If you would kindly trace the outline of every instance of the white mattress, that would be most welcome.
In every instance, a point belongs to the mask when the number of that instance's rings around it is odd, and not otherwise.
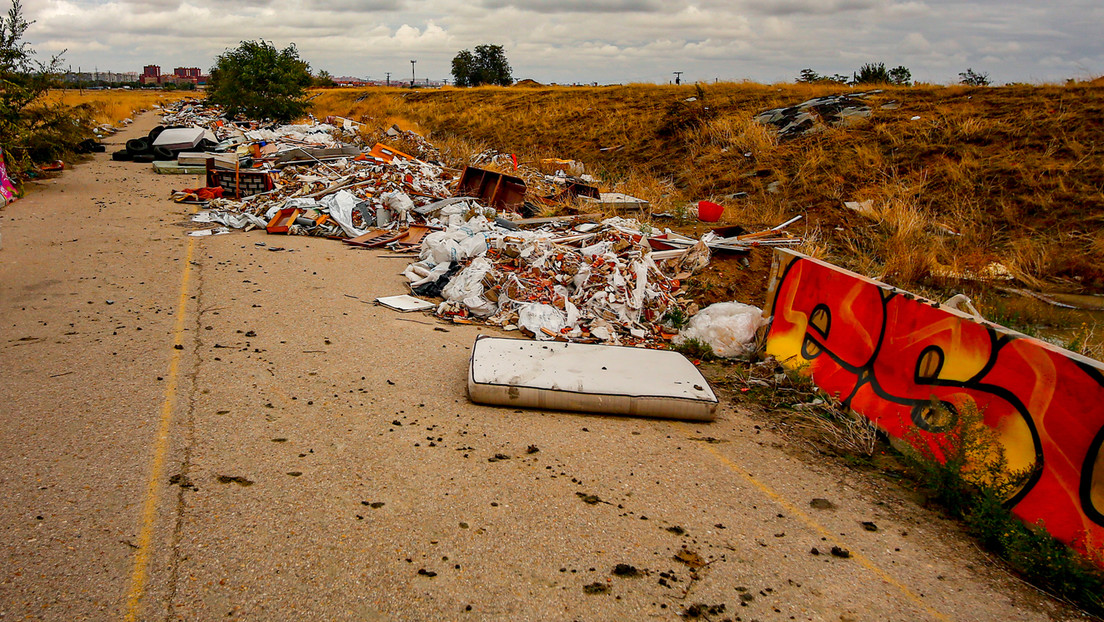
[[[195,127],[188,128],[171,128],[163,130],[154,140],[153,146],[161,146],[175,151],[195,148],[204,137],[214,142],[214,135],[203,128]]]
[[[628,347],[515,339],[481,336],[476,340],[471,357],[468,382],[469,395],[473,402],[507,406],[708,421],[715,419],[718,399],[701,373],[687,358],[678,352]]]

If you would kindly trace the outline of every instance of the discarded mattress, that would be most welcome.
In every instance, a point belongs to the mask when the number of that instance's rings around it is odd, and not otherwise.
[[[560,342],[535,341],[482,336],[476,339],[471,358],[468,381],[468,394],[473,402],[506,406],[708,421],[715,419],[718,399],[701,373],[687,358],[678,352],[629,347]]]
[[[194,150],[205,137],[215,143],[215,136],[209,131],[199,127],[190,128],[171,128],[163,130],[156,138],[153,143],[153,147],[163,147],[172,151]]]

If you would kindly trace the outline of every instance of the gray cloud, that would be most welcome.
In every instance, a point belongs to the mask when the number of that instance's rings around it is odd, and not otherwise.
[[[493,10],[509,7],[520,10],[546,14],[563,13],[654,13],[670,9],[671,4],[659,0],[505,0],[482,0],[481,5],[485,8]]]
[[[452,56],[459,50],[486,43],[504,44],[516,77],[559,83],[584,82],[668,81],[677,69],[686,80],[749,79],[765,82],[792,80],[804,66],[825,73],[848,73],[870,61],[908,66],[917,80],[950,83],[967,67],[989,72],[995,81],[1056,81],[1104,74],[1104,44],[1096,31],[1104,20],[1104,6],[1085,0],[1052,0],[1043,7],[1033,0],[683,0],[667,3],[651,0],[343,0],[39,0],[24,7],[29,19],[36,19],[26,38],[42,56],[68,49],[64,62],[119,71],[136,70],[146,63],[209,67],[220,53],[244,39],[264,38],[281,47],[294,42],[305,60],[336,75],[381,76],[386,72],[408,76],[410,59],[418,59],[418,76],[447,77]]]

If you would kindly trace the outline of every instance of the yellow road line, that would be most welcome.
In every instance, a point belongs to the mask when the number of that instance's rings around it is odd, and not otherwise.
[[[172,338],[173,345],[160,421],[141,518],[141,525],[126,603],[125,621],[132,622],[138,620],[140,603],[148,578],[148,569],[151,552],[150,548],[156,516],[157,505],[169,442],[169,436],[176,399],[180,363],[183,351],[175,346],[182,346],[195,237],[189,236]]]
[[[761,482],[740,466],[721,454],[712,447],[706,446],[706,450],[726,466],[749,482],[757,489],[791,514],[797,517],[808,526],[835,545],[847,548],[833,533],[818,523],[807,514],[765,484]],[[851,550],[851,558],[889,584],[895,587],[905,596],[927,612],[932,618],[947,622],[951,622],[949,618],[930,606],[904,584],[895,579],[864,556]]]

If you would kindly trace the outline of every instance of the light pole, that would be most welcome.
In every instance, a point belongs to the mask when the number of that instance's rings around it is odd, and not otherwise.
[[[385,72],[386,74],[386,84],[389,88],[390,86],[390,80],[391,72]]]
[[[415,84],[415,66],[416,60],[411,60],[412,70],[412,77],[411,88],[414,88]]]

